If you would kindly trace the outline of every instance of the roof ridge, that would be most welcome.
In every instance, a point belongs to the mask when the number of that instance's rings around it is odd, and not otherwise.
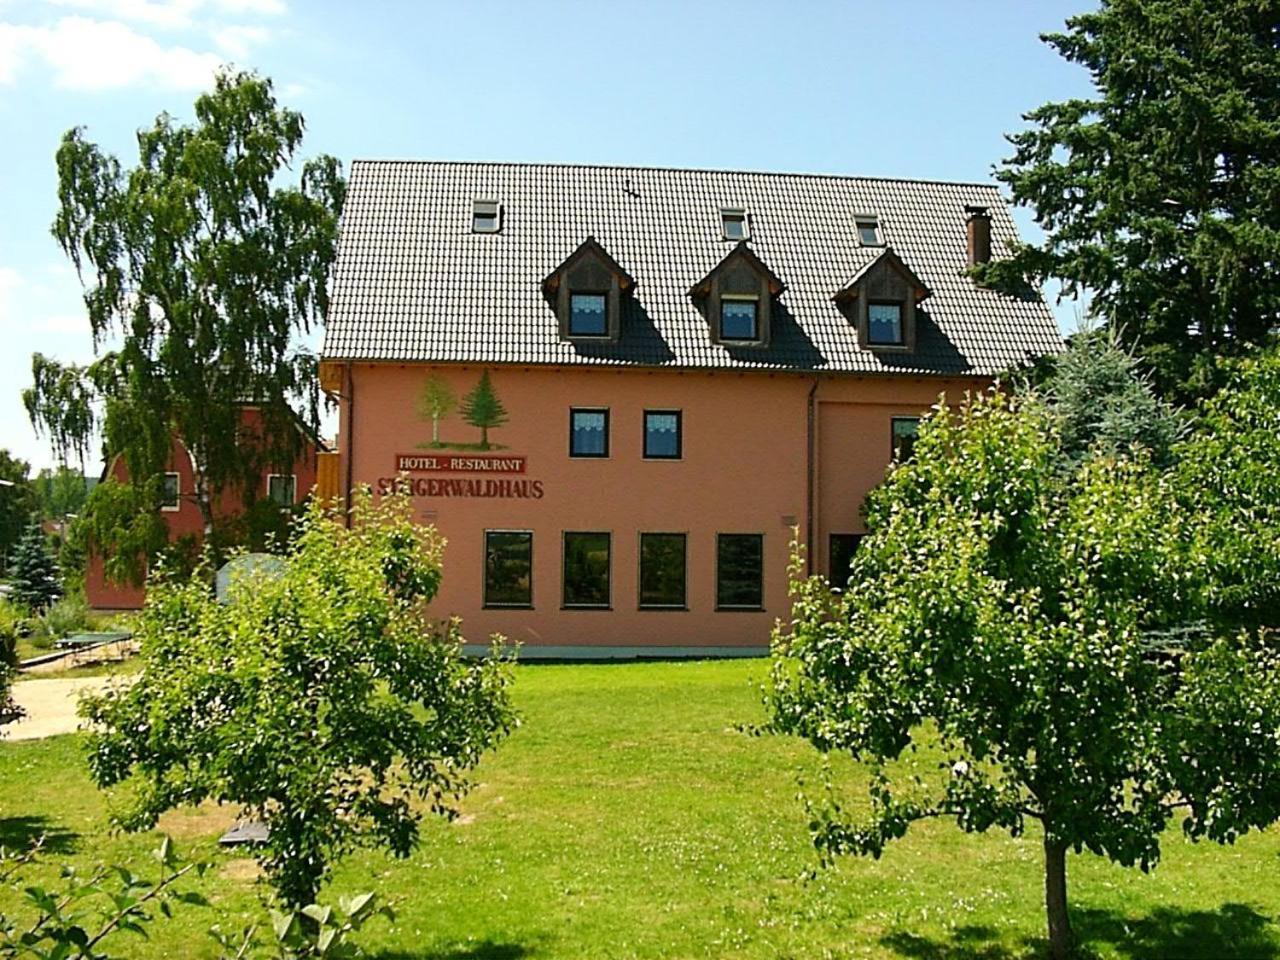
[[[594,163],[477,160],[445,160],[414,158],[352,158],[351,166],[370,164],[426,166],[452,166],[564,168],[582,170],[610,170],[634,172],[652,172],[743,175],[751,176],[801,178],[851,181],[867,181],[974,187],[999,191],[998,183],[966,180],[811,172],[646,165],[629,165]]]

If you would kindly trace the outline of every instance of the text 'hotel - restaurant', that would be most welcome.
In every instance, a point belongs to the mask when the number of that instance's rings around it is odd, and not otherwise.
[[[382,494],[403,482],[420,520],[434,524],[448,540],[438,613],[459,615],[472,642],[497,632],[525,645],[522,656],[617,656],[758,653],[788,609],[786,568],[793,529],[808,547],[812,570],[841,581],[862,531],[861,503],[940,394],[955,401],[1036,355],[1061,349],[1056,324],[1041,298],[1004,295],[974,283],[969,266],[1007,253],[1016,230],[994,186],[850,177],[563,165],[367,161],[353,164],[322,356],[321,381],[339,403],[337,494],[365,483]]]

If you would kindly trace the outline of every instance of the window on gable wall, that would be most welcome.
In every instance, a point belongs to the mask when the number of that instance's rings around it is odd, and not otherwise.
[[[575,292],[570,295],[570,313],[568,331],[570,337],[589,336],[608,336],[607,297],[606,293],[585,293]]]
[[[161,504],[161,508],[166,511],[177,511],[180,507],[180,474],[176,472],[166,472],[164,476],[164,483]]]
[[[897,345],[903,343],[902,304],[898,302],[873,302],[868,303],[868,340],[873,345]]]
[[[757,320],[757,300],[753,298],[745,298],[739,299],[722,296],[721,303],[721,327],[720,336],[722,340],[733,341],[754,341],[760,339]]]
[[[296,475],[269,474],[268,479],[268,496],[272,501],[281,506],[292,506],[296,501]]]

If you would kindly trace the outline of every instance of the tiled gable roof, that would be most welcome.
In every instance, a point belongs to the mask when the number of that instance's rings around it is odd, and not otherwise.
[[[1039,297],[1016,298],[977,287],[966,274],[966,205],[986,206],[991,212],[993,257],[1005,256],[1017,233],[994,186],[832,176],[535,164],[356,161],[352,167],[322,355],[325,359],[496,363],[597,364],[990,375],[1062,346],[1055,321]],[[724,258],[734,244],[721,238],[720,209],[743,206],[750,216],[750,249],[787,284],[775,307],[771,345],[762,348],[715,344],[689,290]],[[909,354],[879,354],[859,346],[854,326],[832,298],[884,250],[858,244],[855,213],[876,213],[884,240],[932,292],[920,308],[917,350]],[[620,337],[616,343],[564,343],[541,282],[591,235],[637,280],[633,296],[625,298]],[[504,207],[500,233],[471,233],[471,212],[474,199],[499,199]]]

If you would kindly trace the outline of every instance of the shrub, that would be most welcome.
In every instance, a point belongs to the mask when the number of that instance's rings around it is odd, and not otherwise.
[[[41,616],[36,619],[32,642],[38,647],[45,648],[51,647],[56,641],[74,633],[84,630],[90,626],[89,612],[87,602],[82,594],[77,593],[66,595],[47,608]]]

